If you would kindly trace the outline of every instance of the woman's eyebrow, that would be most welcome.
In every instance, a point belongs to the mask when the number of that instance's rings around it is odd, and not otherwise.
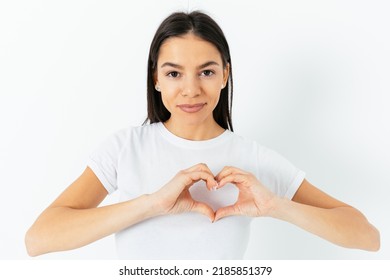
[[[178,64],[170,62],[166,62],[161,65],[161,68],[167,67],[171,67],[180,69],[184,69],[184,67]],[[209,66],[219,66],[219,64],[217,62],[213,61],[209,61],[205,63],[204,63],[197,67],[199,69],[205,68]]]
[[[168,67],[178,68],[179,69],[183,69],[184,67],[174,63],[168,62],[166,62],[162,64],[161,67],[161,68]]]
[[[199,66],[198,69],[207,68],[205,67],[212,66],[219,66],[219,64],[217,62],[213,61],[209,61]]]

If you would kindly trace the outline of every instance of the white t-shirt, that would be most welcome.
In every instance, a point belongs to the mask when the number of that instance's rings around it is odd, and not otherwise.
[[[166,129],[162,122],[148,125],[126,128],[116,133],[91,154],[88,164],[110,194],[115,191],[120,191],[120,201],[133,199],[143,194],[155,192],[173,178],[179,171],[204,162],[216,176],[224,166],[233,166],[252,173],[267,187],[277,195],[291,199],[304,179],[304,173],[278,154],[260,145],[256,142],[247,140],[227,130],[219,136],[210,140],[200,141],[187,140],[176,136]],[[184,213],[175,215],[161,216],[143,221],[117,233],[116,240],[118,256],[125,259],[242,259],[249,239],[251,217],[229,216],[212,224],[206,216],[196,213]],[[223,206],[232,204],[237,200],[238,190],[234,185],[229,184],[217,191],[208,191],[201,180],[190,188],[190,192],[194,199],[206,202],[215,210]]]

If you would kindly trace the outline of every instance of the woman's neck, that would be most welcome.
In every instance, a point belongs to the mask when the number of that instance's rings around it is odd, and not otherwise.
[[[189,124],[184,122],[180,122],[169,119],[164,124],[167,129],[172,133],[177,136],[184,139],[197,141],[206,140],[212,139],[222,134],[225,130],[214,121],[208,123],[196,124]]]

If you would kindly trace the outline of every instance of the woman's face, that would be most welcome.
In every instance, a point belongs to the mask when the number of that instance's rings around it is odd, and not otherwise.
[[[196,125],[214,121],[212,113],[218,103],[221,91],[226,86],[229,70],[229,64],[224,68],[220,52],[214,45],[190,33],[180,37],[172,37],[166,40],[160,47],[155,76],[155,85],[161,92],[162,100],[164,105],[171,114],[170,121]]]

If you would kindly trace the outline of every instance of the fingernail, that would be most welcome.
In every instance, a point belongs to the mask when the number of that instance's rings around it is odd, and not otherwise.
[[[213,187],[212,190],[215,191],[217,190],[218,185],[217,185]]]

